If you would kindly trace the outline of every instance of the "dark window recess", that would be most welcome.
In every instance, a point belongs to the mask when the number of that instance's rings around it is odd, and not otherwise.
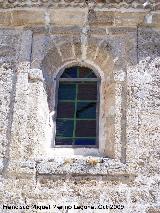
[[[55,145],[60,146],[75,146],[79,147],[90,146],[96,146],[97,140],[96,138],[97,130],[97,83],[98,79],[91,69],[86,68],[76,66],[78,67],[66,68],[62,75],[59,82],[58,97],[57,111],[56,124],[56,134]],[[75,81],[71,80],[74,78],[78,79]],[[94,78],[94,81],[90,80]]]

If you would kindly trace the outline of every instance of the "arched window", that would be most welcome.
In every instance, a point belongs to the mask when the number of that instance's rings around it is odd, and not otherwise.
[[[70,68],[66,68],[60,77],[59,82],[57,94],[56,124],[56,129],[55,146],[78,147],[98,147],[98,118],[99,92],[99,88],[98,81],[99,79],[91,69],[84,67],[75,66]]]

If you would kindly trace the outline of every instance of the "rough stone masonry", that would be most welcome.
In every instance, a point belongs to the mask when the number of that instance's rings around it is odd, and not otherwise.
[[[30,213],[34,212],[55,213],[61,212],[110,213],[160,213],[160,207],[160,0],[154,0],[22,0],[0,0],[0,213]],[[51,145],[54,139],[55,123],[52,118],[55,112],[56,77],[61,70],[74,65],[85,66],[97,71],[101,77],[100,92],[99,133],[99,149],[90,149],[56,148]]]

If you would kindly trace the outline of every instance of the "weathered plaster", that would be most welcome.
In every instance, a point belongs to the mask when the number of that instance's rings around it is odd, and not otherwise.
[[[109,1],[100,3],[86,2],[82,1],[74,2],[35,1],[6,1],[0,2],[0,135],[0,212],[11,213],[12,210],[3,210],[3,204],[14,205],[48,204],[57,205],[78,205],[119,204],[124,205],[124,209],[118,210],[107,209],[102,212],[147,213],[160,212],[160,180],[159,176],[160,154],[159,136],[160,132],[160,104],[159,91],[160,80],[159,73],[160,67],[159,22],[160,18],[159,7],[159,1]],[[55,123],[51,122],[54,115],[56,79],[57,75],[66,67],[77,64],[88,66],[97,72],[101,78],[100,93],[100,108],[99,129],[100,149],[77,149],[53,148]],[[60,212],[54,208],[50,210],[13,210],[18,213],[23,212],[27,213],[36,212]],[[87,212],[101,212],[99,209],[88,209]],[[76,212],[72,208],[69,212]],[[86,210],[77,210],[78,213]]]

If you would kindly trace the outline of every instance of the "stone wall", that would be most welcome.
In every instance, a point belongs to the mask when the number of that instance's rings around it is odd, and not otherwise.
[[[159,136],[160,132],[160,99],[159,95],[160,91],[160,22],[159,1],[147,1],[104,1],[99,3],[84,1],[73,2],[37,1],[0,1],[0,134],[0,212],[4,213],[59,212],[100,212],[151,213],[160,212],[160,178],[159,174],[160,154]],[[89,67],[96,71],[101,78],[100,93],[99,138],[99,149],[59,149],[52,146],[54,138],[55,122],[51,122],[55,112],[56,77],[64,68],[73,65],[80,65]],[[46,209],[36,209],[34,205],[46,206]],[[7,206],[17,206],[17,209],[7,210]],[[83,207],[85,209],[73,209],[74,205]],[[110,206],[112,209],[105,209],[108,204],[118,206]],[[19,208],[25,205],[25,209]],[[72,208],[67,210],[65,206]]]

